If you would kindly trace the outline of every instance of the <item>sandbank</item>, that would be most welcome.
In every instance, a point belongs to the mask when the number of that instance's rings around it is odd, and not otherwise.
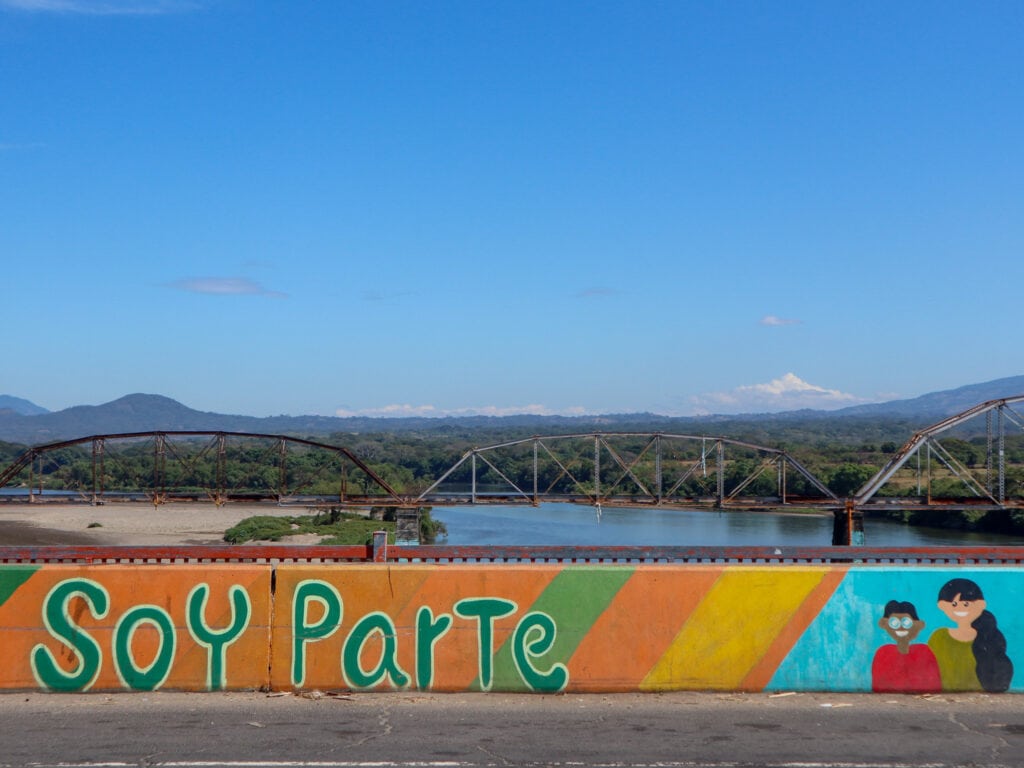
[[[223,544],[224,532],[245,518],[256,515],[290,516],[308,513],[304,507],[284,507],[268,504],[229,503],[219,506],[212,503],[174,502],[157,506],[143,503],[110,503],[102,505],[48,503],[0,503],[0,546],[21,545],[86,545],[159,546]],[[287,536],[283,544],[317,544],[320,536]]]

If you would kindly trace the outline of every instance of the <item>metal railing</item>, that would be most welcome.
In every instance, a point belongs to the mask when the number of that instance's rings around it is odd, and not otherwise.
[[[761,564],[774,566],[847,564],[866,565],[1024,565],[1024,547],[958,546],[934,547],[826,547],[614,546],[399,546],[385,543],[379,534],[374,544],[357,546],[233,545],[155,546],[0,546],[0,564],[45,564],[68,563],[93,565],[116,564],[170,565],[175,564],[266,564],[289,563],[328,564],[428,564],[442,566],[452,564],[628,564]]]

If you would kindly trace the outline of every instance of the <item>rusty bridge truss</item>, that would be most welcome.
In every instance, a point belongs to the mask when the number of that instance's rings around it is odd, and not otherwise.
[[[554,501],[627,506],[659,505],[749,508],[807,504],[832,506],[841,503],[826,485],[785,451],[721,437],[636,433],[599,433],[537,437],[471,449],[437,479],[419,478],[415,488],[399,491],[348,448],[285,436],[248,433],[181,431],[157,431],[93,436],[31,447],[0,474],[0,487],[6,488],[8,500],[17,500],[19,489],[31,501],[72,499],[92,503],[147,500],[156,505],[173,501],[264,501],[313,505],[413,507],[464,504],[537,504]]]
[[[656,433],[593,433],[534,437],[468,450],[455,464],[415,498],[422,505],[507,503],[534,504],[556,501],[627,506],[655,505],[732,507],[773,506],[797,504],[834,505],[840,500],[802,464],[785,451],[727,438]]]
[[[147,500],[156,505],[172,501],[259,501],[316,506],[390,506],[407,508],[464,504],[532,504],[567,502],[594,505],[703,507],[747,509],[811,506],[854,515],[873,509],[953,509],[1004,510],[1024,507],[1024,418],[1017,409],[1024,400],[1024,395],[985,402],[915,433],[862,488],[843,500],[787,451],[723,437],[658,433],[609,432],[531,437],[468,450],[437,477],[407,477],[398,490],[386,480],[387,460],[373,467],[349,448],[289,436],[234,432],[162,431],[98,435],[31,447],[0,473],[1,499],[106,501]],[[1010,452],[1010,432],[1016,440]]]
[[[857,493],[852,501],[853,506],[861,510],[898,507],[904,509],[959,506],[982,510],[991,509],[1020,508],[1024,493],[1024,475],[1017,471],[1011,490],[1007,454],[1007,432],[1024,434],[1024,417],[1013,407],[1024,402],[1024,395],[984,402],[915,433]],[[964,457],[962,448],[966,443],[960,436],[980,433],[982,419],[984,423],[984,451],[979,457],[972,450]]]
[[[57,489],[72,498],[93,503],[147,500],[156,505],[171,501],[211,501],[219,505],[229,501],[322,502],[344,505],[400,505],[405,501],[383,478],[348,448],[288,436],[247,433],[188,431],[158,431],[91,436],[29,448],[0,474],[0,489],[15,484],[26,492],[29,501],[39,501]]]

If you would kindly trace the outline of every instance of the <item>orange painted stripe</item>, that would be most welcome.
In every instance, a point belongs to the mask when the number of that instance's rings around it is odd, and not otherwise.
[[[750,691],[760,691],[765,689],[780,665],[802,635],[823,609],[845,577],[848,567],[832,568],[825,572],[821,581],[804,600],[760,659],[741,682],[740,689]]]
[[[569,661],[570,689],[581,691],[634,691],[664,654],[692,613],[724,570],[721,566],[695,566],[683,573],[676,569],[649,565],[639,566],[589,631]]]

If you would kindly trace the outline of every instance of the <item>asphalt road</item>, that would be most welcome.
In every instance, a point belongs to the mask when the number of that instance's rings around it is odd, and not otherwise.
[[[255,693],[74,695],[33,693],[0,695],[0,766],[168,765],[177,768],[331,766],[656,766],[660,768],[718,766],[864,767],[927,766],[1024,766],[1024,696],[959,695],[934,697],[807,694],[774,696],[766,694],[526,695],[476,694],[439,695],[404,693],[309,697]]]

